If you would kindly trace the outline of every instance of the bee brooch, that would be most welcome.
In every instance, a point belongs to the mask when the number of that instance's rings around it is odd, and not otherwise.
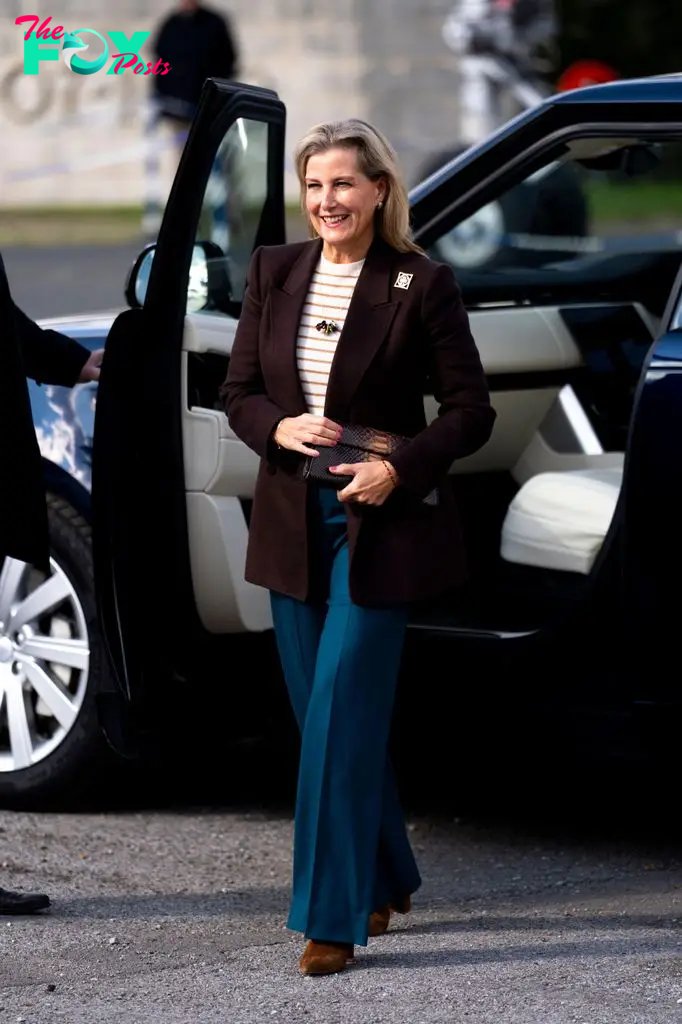
[[[330,321],[322,320],[316,324],[316,329],[326,335],[330,335],[338,330],[338,326],[334,321]]]

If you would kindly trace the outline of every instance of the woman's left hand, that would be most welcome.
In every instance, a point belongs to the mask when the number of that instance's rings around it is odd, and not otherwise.
[[[330,467],[330,471],[340,476],[352,475],[353,479],[344,488],[338,492],[338,499],[342,502],[354,502],[372,505],[382,505],[397,485],[394,479],[395,471],[391,472],[383,462],[367,462],[369,463],[347,464]]]

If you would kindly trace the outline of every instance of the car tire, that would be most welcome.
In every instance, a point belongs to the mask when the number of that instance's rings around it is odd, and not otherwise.
[[[97,622],[90,525],[68,502],[54,494],[47,494],[52,571],[49,579],[24,563],[6,561],[5,588],[16,586],[16,608],[41,585],[51,584],[53,595],[66,595],[55,606],[32,618],[18,635],[22,644],[15,647],[17,662],[5,665],[7,685],[0,711],[0,806],[14,809],[67,808],[92,795],[121,762],[108,745],[98,722],[95,699],[108,670]],[[28,766],[16,766],[26,754],[14,740],[22,734],[19,726],[12,735],[9,724],[10,710],[20,720],[24,709],[32,755]],[[8,677],[10,671],[20,677],[23,700],[18,704],[16,681]],[[48,658],[38,657],[46,644],[58,646],[47,647]],[[60,694],[65,694],[69,704],[61,703]],[[9,691],[13,686],[15,692],[10,702]],[[67,664],[57,661],[65,656]]]

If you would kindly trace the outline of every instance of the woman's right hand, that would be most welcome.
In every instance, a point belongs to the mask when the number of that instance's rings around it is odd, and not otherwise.
[[[319,451],[309,445],[332,446],[341,438],[342,430],[341,426],[328,418],[305,413],[296,417],[286,417],[280,421],[272,437],[275,443],[280,447],[306,455],[319,456]]]

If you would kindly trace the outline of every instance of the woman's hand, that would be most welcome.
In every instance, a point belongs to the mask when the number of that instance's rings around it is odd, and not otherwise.
[[[283,448],[307,455],[317,456],[320,452],[309,445],[326,446],[332,446],[341,438],[342,428],[330,419],[310,414],[303,414],[296,417],[287,417],[281,420],[272,436],[275,443]]]
[[[397,474],[389,463],[382,461],[365,463],[347,464],[331,467],[329,471],[341,476],[352,475],[354,479],[338,492],[338,499],[342,502],[355,502],[378,506],[383,504],[397,485],[398,481]]]

